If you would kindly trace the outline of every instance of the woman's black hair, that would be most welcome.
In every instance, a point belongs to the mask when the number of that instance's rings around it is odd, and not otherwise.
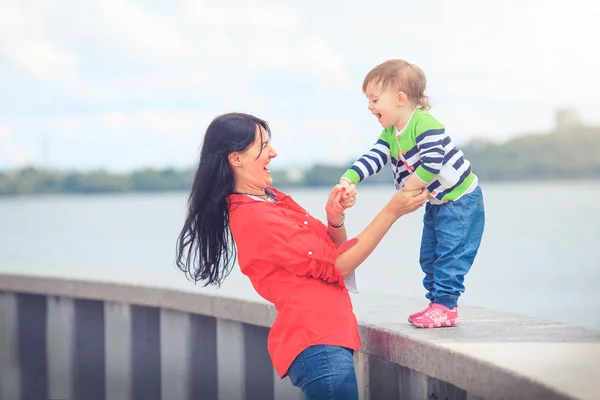
[[[271,133],[267,122],[251,115],[240,113],[228,113],[215,118],[208,127],[203,142],[198,166],[193,181],[188,201],[188,209],[186,219],[177,241],[176,265],[189,278],[206,286],[211,284],[220,285],[225,277],[230,273],[235,264],[237,253],[234,241],[229,228],[229,205],[227,199],[234,191],[234,175],[228,157],[232,152],[243,152],[249,149],[257,139],[257,127],[262,127],[269,137]],[[261,142],[263,136],[259,135]]]

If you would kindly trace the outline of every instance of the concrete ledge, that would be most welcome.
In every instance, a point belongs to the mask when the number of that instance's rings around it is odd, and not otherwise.
[[[169,309],[233,320],[259,326],[270,327],[276,315],[276,310],[271,306],[263,303],[211,295],[159,288],[112,283],[94,282],[82,280],[70,280],[59,278],[38,277],[22,275],[0,274],[0,290],[44,295],[108,301]]]
[[[414,370],[464,389],[470,394],[485,398],[522,399],[597,399],[600,392],[600,363],[600,331],[530,318],[478,308],[461,308],[462,324],[456,327],[427,330],[413,328],[405,320],[409,314],[424,306],[421,301],[384,296],[365,296],[360,301],[354,300],[355,311],[359,319],[362,342],[361,351],[371,355]]]
[[[396,297],[359,294],[351,296],[359,322],[363,344],[356,358],[362,360],[358,373],[363,380],[371,362],[374,369],[388,364],[405,374],[403,368],[446,382],[468,392],[468,398],[503,399],[597,399],[600,392],[600,331],[572,326],[477,308],[461,308],[462,326],[430,330],[415,329],[406,322],[407,315],[424,306],[423,302]],[[211,316],[266,327],[271,325],[276,314],[275,308],[266,303],[211,295],[130,285],[0,274],[0,291],[27,293],[74,298],[99,300],[155,307]],[[376,384],[377,376],[371,375],[371,385]]]

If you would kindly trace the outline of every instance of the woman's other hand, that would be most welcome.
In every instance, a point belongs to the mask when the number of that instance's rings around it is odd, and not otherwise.
[[[411,213],[421,207],[427,200],[427,196],[428,192],[424,189],[419,189],[410,191],[404,190],[400,190],[395,193],[388,204],[388,206],[397,217]]]

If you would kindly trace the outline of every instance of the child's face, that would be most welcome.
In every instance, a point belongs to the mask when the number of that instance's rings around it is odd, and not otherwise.
[[[365,93],[369,101],[368,109],[376,116],[380,124],[385,128],[397,125],[401,119],[402,101],[400,94],[390,88],[383,88],[380,84],[372,83],[368,83]]]

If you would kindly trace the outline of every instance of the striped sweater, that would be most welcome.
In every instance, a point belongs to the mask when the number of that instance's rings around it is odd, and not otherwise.
[[[410,174],[415,173],[420,180],[427,184],[426,188],[433,198],[429,201],[433,204],[441,204],[446,201],[453,201],[474,190],[478,184],[478,177],[471,172],[471,166],[469,161],[465,159],[463,152],[454,145],[450,137],[446,134],[444,126],[435,119],[427,110],[415,109],[404,129],[398,133],[395,126],[384,128],[373,148],[363,155],[344,173],[343,177],[356,184],[380,172],[390,161],[394,180],[397,189],[403,187]]]

